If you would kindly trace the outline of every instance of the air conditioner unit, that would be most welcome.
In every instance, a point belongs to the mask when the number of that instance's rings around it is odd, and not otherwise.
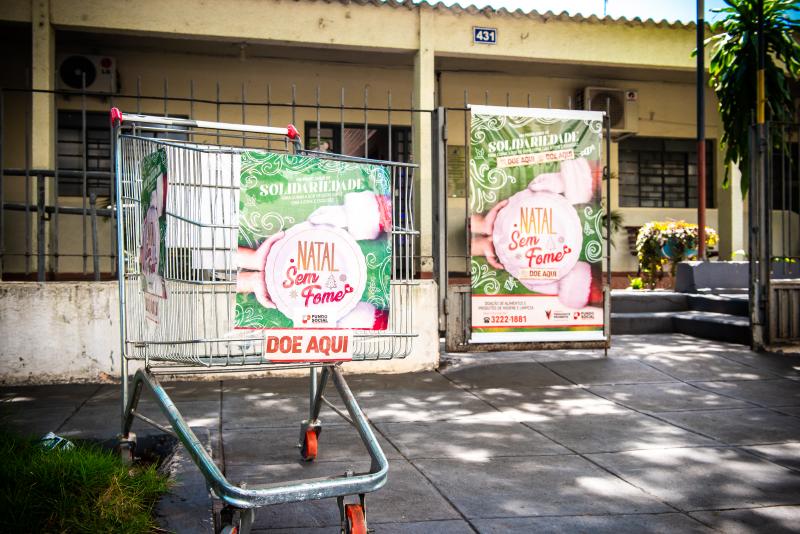
[[[85,85],[85,89],[90,92],[117,93],[116,66],[115,58],[108,56],[102,56],[71,54],[58,56],[58,89],[75,90],[81,91]]]
[[[585,110],[607,111],[610,117],[612,135],[616,137],[626,134],[634,134],[638,132],[638,91],[630,89],[622,89],[598,87],[585,87],[576,94],[577,108]]]

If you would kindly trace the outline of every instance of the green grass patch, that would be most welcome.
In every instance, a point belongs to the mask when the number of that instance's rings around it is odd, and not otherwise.
[[[157,472],[156,466],[125,466],[115,454],[92,444],[78,442],[71,450],[44,450],[35,439],[23,438],[0,431],[0,532],[91,532],[138,533],[151,532],[157,528],[151,512],[159,496],[168,490],[168,478]]]

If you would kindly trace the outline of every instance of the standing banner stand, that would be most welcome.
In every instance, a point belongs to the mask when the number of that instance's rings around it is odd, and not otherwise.
[[[483,106],[470,106],[471,116],[469,139],[468,231],[470,235],[471,304],[469,308],[469,350],[517,350],[523,348],[607,347],[609,339],[608,285],[603,282],[604,236],[604,210],[601,202],[604,171],[602,152],[604,116],[603,112]]]
[[[216,525],[221,532],[249,533],[256,506],[337,497],[343,532],[367,533],[365,495],[385,485],[389,464],[340,369],[343,361],[403,358],[410,353],[415,334],[411,330],[413,263],[416,236],[412,211],[414,165],[303,151],[296,129],[232,124],[124,114],[113,108],[120,314],[122,405],[121,451],[132,458],[135,436],[130,430],[134,417],[176,436],[183,443],[214,495],[224,503]],[[309,369],[309,418],[301,422],[298,448],[304,461],[316,459],[321,428],[319,415],[323,402],[354,426],[372,461],[368,472],[347,472],[343,476],[264,485],[236,486],[227,480],[187,424],[158,380],[158,376],[293,369]],[[172,428],[164,427],[137,411],[138,401],[145,386],[153,395]],[[323,392],[331,379],[347,412],[330,403]],[[128,360],[144,362],[130,382],[128,375]]]

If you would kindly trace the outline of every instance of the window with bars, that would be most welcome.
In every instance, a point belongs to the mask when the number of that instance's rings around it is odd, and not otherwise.
[[[80,110],[59,110],[58,117],[57,149],[58,191],[59,196],[89,197],[93,192],[98,198],[111,196],[111,181],[113,177],[113,171],[111,167],[112,155],[112,134],[108,112],[85,112],[85,118]],[[145,137],[155,137],[188,141],[188,135],[174,132],[175,129],[184,131],[185,127],[173,126],[169,132],[140,131],[136,134]],[[85,190],[83,172],[87,170]],[[176,117],[187,118],[177,114]]]
[[[697,184],[697,164],[696,141],[687,139],[657,138],[644,138],[636,137],[622,140],[619,145],[619,199],[621,207],[692,208],[697,206],[698,195]],[[709,140],[706,144],[706,206],[710,208],[714,206],[714,187],[713,142]]]
[[[111,174],[111,131],[107,112],[86,112],[85,127],[81,111],[71,111],[59,110],[58,115],[57,152],[57,170],[62,171],[72,171],[60,175],[58,182],[59,196],[89,196],[93,192],[99,197],[109,197],[111,190],[110,186]],[[95,174],[86,177],[85,192],[83,174],[84,169],[88,172],[105,172],[107,176],[99,177]]]
[[[305,123],[305,144],[307,149],[314,150],[321,150],[350,156],[365,157],[365,144],[366,146],[366,157],[373,159],[388,160],[399,162],[409,162],[411,157],[411,128],[407,126],[391,126],[391,143],[390,142],[390,131],[388,125],[368,125],[366,129],[363,124],[321,123],[318,131],[316,122],[309,121]]]
[[[771,161],[771,173],[770,178],[773,209],[791,212],[800,213],[800,145],[796,142],[789,142],[782,146],[773,150]]]

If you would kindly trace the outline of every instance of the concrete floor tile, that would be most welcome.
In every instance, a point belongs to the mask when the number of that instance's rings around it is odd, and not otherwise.
[[[587,516],[515,518],[492,519],[477,519],[473,521],[481,534],[529,533],[534,532],[538,534],[560,534],[564,533],[579,534],[639,534],[712,533],[712,530],[686,515],[678,513],[654,514]]]
[[[443,374],[458,384],[468,388],[493,388],[497,387],[512,388],[535,388],[562,385],[571,385],[568,381],[552,372],[543,365],[536,362],[518,362],[514,363],[496,363],[444,370]]]
[[[554,362],[545,364],[546,367],[575,384],[586,385],[635,384],[640,383],[673,382],[675,379],[653,368],[636,361],[618,360],[604,358],[591,360]]]
[[[428,371],[429,372],[394,374],[372,374],[347,376],[347,382],[355,394],[364,394],[373,392],[407,390],[408,391],[439,391],[454,388],[450,380],[438,372]]]
[[[723,354],[724,358],[759,369],[773,373],[786,378],[792,378],[796,379],[800,378],[800,355],[778,355],[739,350],[737,351],[729,351]]]
[[[728,354],[732,352],[750,352],[743,345],[701,339],[683,334],[654,334],[638,335],[613,335],[612,340],[612,345],[609,351],[609,357],[616,358],[641,358],[654,354]]]
[[[115,404],[102,404],[92,405],[86,404],[64,424],[62,430],[65,436],[72,436],[87,439],[109,439],[118,435],[121,430],[121,418],[120,407]],[[175,402],[176,406],[187,423],[190,427],[217,428],[219,424],[219,402],[197,401],[199,402]],[[137,411],[143,415],[165,426],[170,426],[167,420],[155,402],[142,400],[139,405]],[[135,418],[132,430],[138,434],[154,434],[162,431]]]
[[[266,391],[241,394],[224,393],[222,404],[222,423],[224,429],[281,427],[299,427],[302,421],[308,419],[309,411],[309,401],[307,393]],[[339,425],[348,423],[323,404],[320,414],[320,418],[326,425]],[[326,390],[327,395],[336,405],[342,406],[335,392]]]
[[[263,534],[342,534],[339,526],[329,525],[331,526],[317,527],[280,528],[275,529],[271,528],[254,528],[250,531],[254,534],[262,533]],[[256,511],[256,517],[258,517],[258,511]]]
[[[617,414],[633,413],[629,409],[575,386],[556,386],[548,388],[539,388],[526,390],[522,388],[494,388],[473,390],[476,395],[500,410],[514,421],[527,422],[547,421],[554,417]]]
[[[774,408],[774,410],[789,415],[800,418],[800,407],[782,407],[778,408]]]
[[[794,442],[790,442],[778,444],[752,446],[744,449],[762,457],[774,463],[793,469],[800,471],[800,440]]]
[[[658,416],[672,423],[711,437],[723,443],[731,445],[765,444],[800,440],[800,419],[778,413],[772,410],[757,408],[743,409],[718,410],[659,413]]]
[[[293,427],[236,429],[223,431],[223,441],[226,465],[252,465],[302,462],[298,445],[300,427],[299,423]],[[334,461],[347,461],[352,458],[369,458],[367,450],[355,429],[349,425],[334,425],[326,426],[324,420],[318,443],[318,462]],[[401,458],[395,447],[376,432],[376,436],[381,447],[389,460]]]
[[[362,391],[355,394],[361,408],[373,422],[441,421],[453,419],[467,419],[490,420],[502,416],[493,408],[471,393],[448,384],[445,389],[433,390],[411,390],[405,389],[382,391]]]
[[[687,381],[720,380],[753,380],[775,378],[775,374],[769,371],[742,364],[728,359],[718,354],[676,353],[667,353],[665,354],[654,354],[642,357],[642,361],[680,380]]]
[[[765,508],[755,508],[743,510],[735,510],[700,512],[695,512],[690,515],[720,531],[726,534],[758,534],[762,533],[777,534],[797,534],[800,523],[800,506],[778,506]]]
[[[800,502],[800,474],[732,448],[677,448],[588,455],[589,458],[647,493],[684,511],[766,506]]]
[[[411,459],[434,458],[455,458],[470,462],[482,462],[494,457],[560,454],[570,454],[569,450],[557,444],[538,433],[517,422],[473,422],[456,420],[455,421],[398,423],[382,423],[378,425],[379,430],[401,451],[404,456]]]
[[[786,379],[776,379],[772,380],[756,380],[729,382],[725,381],[700,382],[693,384],[709,391],[767,407],[800,406],[800,382]]]
[[[354,375],[345,378],[362,409],[371,420],[399,420],[402,421],[445,419],[457,416],[467,416],[486,411],[487,407],[479,400],[452,385],[449,381],[436,372],[394,375]],[[266,379],[226,381],[223,394],[223,427],[228,429],[294,426],[308,418],[308,378],[268,378]],[[344,425],[348,424],[324,404],[319,415],[326,425]],[[326,397],[344,411],[344,406],[334,385],[329,381],[325,391]]]
[[[54,385],[26,386],[5,387],[1,390],[6,397],[7,401],[14,405],[14,409],[24,409],[47,408],[53,406],[76,408],[89,399],[101,387],[96,384],[56,384]]]
[[[434,521],[460,518],[458,514],[414,467],[404,460],[393,460],[390,464],[387,484],[383,488],[367,495],[368,521],[376,523],[396,523]],[[255,528],[331,527],[339,525],[339,513],[335,499],[320,500],[263,507],[256,512]],[[329,462],[259,466],[233,466],[226,471],[230,480],[246,480],[251,487],[259,483],[269,483],[319,477],[339,476],[347,469],[364,469],[368,467],[368,460],[366,464],[355,462]]]
[[[709,445],[718,445],[718,443],[646,415],[631,412],[622,414],[613,414],[554,417],[546,421],[529,423],[532,427],[578,453],[613,452],[630,450]]]
[[[465,521],[459,520],[447,520],[443,521],[410,522],[400,523],[368,523],[370,529],[374,528],[376,533],[385,534],[474,534],[474,530]]]
[[[257,395],[262,392],[294,393],[303,394],[307,392],[309,387],[309,379],[307,376],[299,377],[267,377],[236,379],[228,379],[223,381],[223,392],[235,396],[244,396]]]
[[[543,515],[565,515],[662,512],[670,511],[666,506],[634,487],[578,456],[544,456],[492,459],[481,463],[444,459],[414,461],[449,500],[468,518],[488,518]]]
[[[170,398],[177,404],[181,402],[219,402],[221,386],[219,380],[205,380],[203,381],[162,381],[161,383]],[[87,404],[118,403],[121,398],[121,386],[117,384],[104,384],[98,390],[89,400]],[[141,395],[142,399],[152,398],[152,394],[144,387]]]
[[[186,532],[197,533],[213,532],[213,522],[212,499],[204,478],[185,448],[179,445],[171,456],[161,465],[160,470],[169,474],[172,483],[169,493],[159,499],[153,511],[160,527],[166,531],[180,533]],[[213,453],[214,439],[208,431],[198,431],[196,434],[201,444]]]
[[[460,520],[441,520],[437,521],[390,523],[376,523],[372,521],[368,521],[368,528],[378,534],[474,534],[474,530],[465,522]],[[260,532],[266,534],[340,534],[339,525],[323,527],[307,528],[267,529],[268,530],[254,529],[253,533]]]
[[[75,408],[71,405],[64,405],[56,403],[50,407],[22,408],[13,403],[1,403],[0,408],[0,428],[4,428],[25,436],[39,437],[49,432],[56,432],[74,412]]]
[[[688,384],[678,383],[664,384],[626,385],[608,386],[592,386],[588,390],[608,399],[637,410],[653,412],[723,408],[747,407],[751,405],[743,401],[729,398],[700,389]]]

